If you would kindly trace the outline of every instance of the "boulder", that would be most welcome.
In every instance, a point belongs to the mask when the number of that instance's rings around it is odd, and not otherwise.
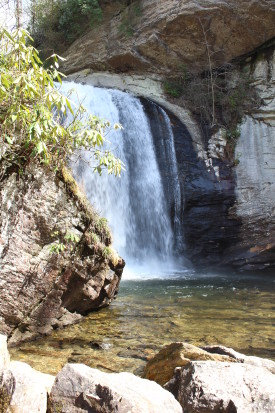
[[[16,361],[10,361],[7,345],[7,337],[2,335],[0,337],[0,392],[0,412],[6,413],[45,413],[47,409],[47,397],[51,390],[54,380],[54,376],[48,375],[35,370],[25,363]]]
[[[271,360],[263,358],[252,356],[247,356],[234,350],[234,349],[219,345],[213,345],[211,346],[203,346],[205,347],[201,348],[209,353],[217,355],[223,355],[235,359],[236,362],[249,364],[253,365],[257,367],[261,367],[265,368],[271,372],[271,373],[275,374],[275,362]]]
[[[166,389],[172,392],[183,408],[184,413],[211,413],[215,412],[224,413],[274,413],[275,399],[275,376],[265,368],[257,367],[247,364],[230,363],[209,361],[194,361],[183,367],[177,368],[173,377],[165,386]]]
[[[7,336],[0,334],[0,370],[9,368],[10,362],[10,358],[9,353],[7,349]]]
[[[9,412],[8,408],[9,408],[11,401],[15,386],[15,379],[11,371],[6,369],[2,370],[1,368],[0,371],[0,412],[3,413]]]
[[[14,386],[10,403],[9,411],[13,413],[45,413],[47,409],[47,396],[50,392],[54,381],[54,376],[48,375],[35,370],[25,363],[16,361],[11,361],[10,370],[14,380]]]
[[[207,360],[222,361],[235,362],[234,358],[227,355],[212,354],[204,350],[185,342],[176,342],[166,346],[147,363],[144,373],[144,377],[150,380],[153,380],[162,385],[169,381],[173,376],[175,368],[178,367],[187,365],[192,360]]]
[[[117,293],[124,263],[119,257],[116,263],[102,255],[103,248],[111,242],[109,230],[97,227],[99,218],[69,173],[65,171],[58,176],[46,168],[33,164],[26,167],[22,175],[15,171],[7,170],[0,184],[0,202],[1,206],[0,219],[0,331],[8,335],[10,345],[50,333],[53,329],[74,323],[90,311],[108,305]],[[91,241],[95,232],[100,239],[102,248],[95,248]],[[72,242],[66,241],[66,234],[73,234],[78,241]],[[65,247],[61,254],[54,248],[63,243]]]
[[[61,411],[64,413],[78,413],[82,412],[105,413],[124,413],[128,412],[135,413],[182,413],[181,407],[172,394],[161,388],[158,384],[139,378],[130,373],[108,374],[81,364],[67,364],[60,372],[57,376],[51,392],[49,404],[51,413],[56,413]]]

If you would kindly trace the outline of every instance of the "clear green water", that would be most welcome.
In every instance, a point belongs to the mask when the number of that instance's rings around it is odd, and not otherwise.
[[[55,374],[67,361],[81,363],[106,371],[127,371],[139,373],[147,360],[164,345],[174,341],[186,341],[196,345],[222,344],[244,353],[269,358],[275,360],[275,280],[269,277],[242,277],[210,276],[181,274],[175,279],[128,280],[121,283],[119,295],[110,307],[90,314],[80,323],[62,330],[56,331],[49,337],[11,349],[12,358],[26,362],[42,372]]]

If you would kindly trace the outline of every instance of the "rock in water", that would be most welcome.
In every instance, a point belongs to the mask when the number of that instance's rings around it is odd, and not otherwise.
[[[209,361],[194,361],[183,367],[176,369],[174,377],[165,386],[166,389],[172,392],[183,408],[184,413],[211,413],[215,412],[224,413],[275,413],[275,376],[270,372],[264,368],[252,366],[247,364],[229,363]]]
[[[67,364],[57,376],[50,397],[50,408],[51,413],[56,413],[60,411],[64,413],[79,413],[83,412],[104,413],[182,413],[182,408],[171,393],[164,390],[156,383],[137,377],[132,374],[128,373],[109,374],[93,369],[81,364]]]
[[[153,380],[162,385],[169,381],[173,376],[175,368],[187,365],[192,360],[209,360],[234,362],[234,358],[226,355],[213,354],[188,343],[182,342],[176,342],[166,346],[148,362],[145,368],[144,377],[150,380]]]
[[[123,260],[116,256],[116,261],[103,256],[102,249],[110,245],[110,234],[105,233],[96,227],[99,218],[94,211],[69,174],[59,177],[45,168],[29,165],[22,176],[16,172],[6,174],[0,184],[0,202],[1,206],[0,221],[0,303],[0,331],[8,335],[10,344],[33,338],[40,334],[49,334],[52,329],[70,324],[78,320],[89,311],[107,305],[116,296],[124,264]],[[59,255],[50,249],[61,243],[65,244],[65,248]],[[72,234],[78,242],[66,243],[66,234]],[[92,242],[95,234],[100,240],[101,249]]]

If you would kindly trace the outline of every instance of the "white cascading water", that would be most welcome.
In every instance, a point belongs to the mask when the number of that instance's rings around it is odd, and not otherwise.
[[[123,126],[123,130],[110,132],[107,139],[112,142],[111,150],[124,162],[126,170],[119,179],[104,172],[101,177],[83,163],[74,168],[77,178],[84,186],[86,194],[101,216],[107,217],[113,233],[114,246],[126,262],[126,268],[124,272],[124,278],[144,274],[158,274],[166,269],[173,267],[173,260],[172,255],[174,244],[174,238],[166,200],[165,200],[161,178],[154,149],[152,133],[142,105],[138,99],[126,93],[115,90],[98,88],[64,81],[61,92],[66,93],[73,89],[77,95],[77,101],[81,102],[89,112],[102,118],[109,120],[112,124],[119,123]],[[76,95],[72,94],[69,99],[76,100]]]
[[[162,124],[158,123],[158,128],[157,132],[158,138],[158,143],[164,156],[166,167],[166,173],[169,178],[167,183],[168,197],[173,200],[173,209],[172,213],[173,219],[173,227],[175,239],[175,243],[179,251],[184,250],[184,243],[181,219],[180,220],[183,202],[179,180],[178,175],[178,167],[174,142],[174,137],[170,119],[165,110],[155,104],[152,103],[156,112],[161,114],[162,120]]]

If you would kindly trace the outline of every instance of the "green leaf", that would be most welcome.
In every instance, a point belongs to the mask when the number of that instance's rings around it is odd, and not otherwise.
[[[13,139],[11,137],[7,136],[5,138],[7,142],[11,145],[13,144]]]
[[[42,141],[39,141],[36,145],[37,152],[39,155],[42,151],[43,153],[44,147],[44,146]]]

